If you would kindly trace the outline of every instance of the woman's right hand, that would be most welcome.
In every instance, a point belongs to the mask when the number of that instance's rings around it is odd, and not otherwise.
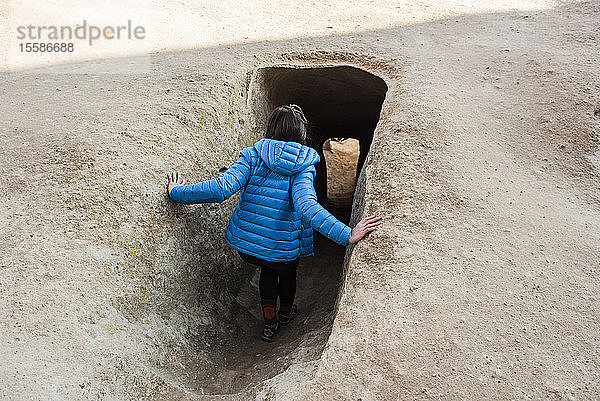
[[[362,239],[367,233],[372,231],[376,229],[380,224],[380,218],[373,215],[366,218],[362,220],[352,229],[351,234],[349,241],[350,244],[356,243]]]

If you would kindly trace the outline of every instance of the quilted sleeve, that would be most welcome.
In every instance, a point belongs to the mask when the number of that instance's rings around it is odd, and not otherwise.
[[[174,187],[171,191],[169,198],[178,203],[188,204],[217,202],[220,203],[227,199],[246,185],[251,174],[252,162],[251,148],[246,148],[240,153],[240,157],[233,166],[216,178],[192,184]]]
[[[307,168],[293,177],[292,190],[292,197],[294,208],[300,215],[303,222],[335,242],[344,245],[348,245],[351,232],[351,228],[338,220],[318,203],[313,184],[315,173],[315,169],[312,165]]]

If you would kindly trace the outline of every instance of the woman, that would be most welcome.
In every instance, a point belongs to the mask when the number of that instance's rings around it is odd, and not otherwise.
[[[313,255],[313,228],[341,245],[356,243],[379,225],[379,218],[371,216],[360,221],[353,229],[339,221],[318,203],[313,185],[316,171],[314,166],[320,160],[317,152],[306,145],[308,123],[300,106],[290,104],[276,108],[269,117],[265,138],[258,141],[254,146],[243,149],[237,162],[217,178],[187,185],[177,171],[168,174],[168,190],[170,199],[176,202],[187,204],[213,202],[221,202],[241,190],[239,202],[227,228],[225,240],[228,244],[239,252],[242,259],[261,268],[259,287],[265,324],[262,339],[271,342],[281,326],[286,326],[299,312],[294,302],[296,287],[296,271],[300,257]],[[275,314],[278,296],[280,304],[278,318]]]

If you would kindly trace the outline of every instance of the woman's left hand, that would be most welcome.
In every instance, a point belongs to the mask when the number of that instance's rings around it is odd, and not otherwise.
[[[172,189],[177,186],[185,185],[185,181],[179,172],[171,172],[168,176],[168,187],[167,187],[169,198]]]

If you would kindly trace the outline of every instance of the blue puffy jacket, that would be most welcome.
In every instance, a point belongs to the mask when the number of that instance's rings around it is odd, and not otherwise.
[[[189,185],[178,186],[172,189],[170,197],[175,202],[187,204],[213,202],[222,202],[241,189],[239,202],[227,228],[226,235],[226,242],[235,249],[266,260],[276,262],[292,260],[313,254],[313,228],[339,244],[347,245],[351,234],[351,228],[338,220],[322,207],[317,201],[313,183],[316,172],[314,165],[319,162],[319,154],[313,149],[295,142],[288,142],[269,139],[262,139],[253,146],[243,149],[238,160],[233,166],[216,178]]]

